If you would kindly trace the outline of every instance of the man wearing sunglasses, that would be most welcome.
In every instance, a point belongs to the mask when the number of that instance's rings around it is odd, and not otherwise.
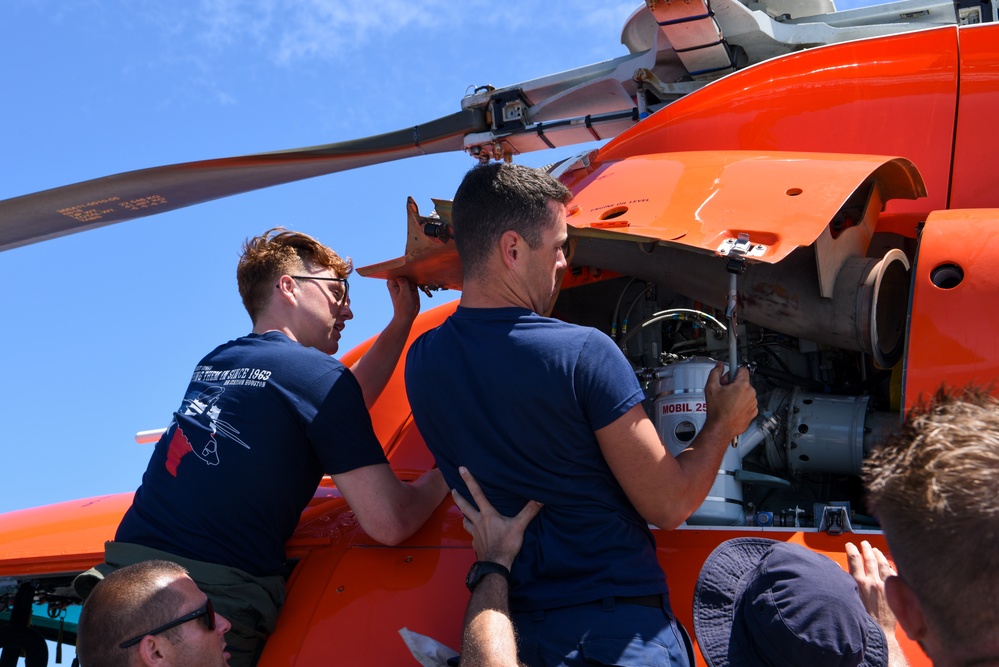
[[[82,609],[78,627],[77,655],[81,666],[123,667],[145,665],[200,667],[216,667],[228,665],[229,654],[225,650],[224,634],[230,627],[229,622],[215,611],[212,603],[188,575],[185,569],[170,561],[153,560],[140,562],[111,573],[95,587]]]
[[[113,542],[106,543],[105,564],[77,578],[77,589],[83,597],[99,572],[150,558],[180,562],[233,626],[227,636],[234,665],[254,665],[283,603],[286,568],[284,547],[324,473],[330,474],[363,528],[372,538],[391,546],[407,538],[421,526],[448,492],[440,473],[434,469],[408,485],[396,478],[374,433],[367,409],[375,402],[390,378],[419,309],[418,291],[404,279],[387,283],[394,310],[393,318],[368,351],[350,370],[334,358],[345,323],[352,318],[348,278],[352,264],[308,235],[276,228],[246,242],[236,271],[239,291],[253,324],[252,333],[219,346],[197,364],[181,406],[155,448],[132,505],[123,518]],[[178,329],[200,323],[176,321]]]

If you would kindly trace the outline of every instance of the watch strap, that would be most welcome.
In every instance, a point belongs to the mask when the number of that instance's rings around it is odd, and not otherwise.
[[[505,579],[509,580],[511,574],[509,569],[504,565],[491,561],[476,561],[470,568],[466,577],[466,586],[471,592],[475,587],[486,575],[494,573],[502,575]]]

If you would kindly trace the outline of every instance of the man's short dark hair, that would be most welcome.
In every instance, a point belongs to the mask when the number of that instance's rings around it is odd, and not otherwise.
[[[456,245],[466,277],[475,277],[482,272],[490,254],[504,232],[513,231],[522,237],[533,250],[541,246],[543,232],[557,221],[550,203],[566,205],[573,197],[568,188],[542,170],[507,163],[491,163],[474,167],[465,176],[454,197],[451,213]]]
[[[176,563],[160,560],[150,560],[127,566],[112,572],[96,585],[83,606],[78,623],[77,654],[81,667],[128,667],[131,649],[122,649],[119,644],[134,636],[164,624],[176,618],[185,600],[183,594],[165,583],[187,575],[186,569]],[[162,633],[171,641],[180,634],[177,628]]]

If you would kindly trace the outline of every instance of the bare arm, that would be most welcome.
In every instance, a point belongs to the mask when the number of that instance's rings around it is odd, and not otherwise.
[[[861,541],[861,551],[854,544],[847,542],[846,549],[849,571],[858,584],[858,591],[865,608],[885,634],[889,654],[888,667],[908,667],[908,662],[898,642],[896,635],[897,620],[887,601],[884,582],[887,578],[896,575],[891,564],[880,550],[871,546],[867,541]]]
[[[722,367],[720,363],[710,372],[705,388],[707,416],[703,427],[689,447],[674,458],[667,451],[641,405],[637,405],[614,422],[595,433],[605,459],[631,502],[646,521],[664,529],[672,529],[687,519],[704,500],[715,478],[728,444],[748,427],[758,410],[755,391],[750,387],[748,370],[739,368],[734,381],[722,385]]]
[[[416,317],[420,309],[420,299],[418,289],[404,277],[386,281],[393,306],[393,318],[380,334],[366,353],[352,366],[351,370],[361,386],[366,406],[370,409],[386,386],[397,364]]]
[[[508,609],[508,583],[501,574],[488,574],[474,589],[466,610],[461,656],[461,667],[518,667],[516,640]],[[451,491],[456,504],[465,516],[463,525],[471,535],[478,560],[497,562],[510,568],[522,545],[524,530],[541,509],[541,504],[534,501],[528,502],[517,516],[510,518],[502,516],[493,508],[468,470],[461,466],[459,471],[480,510],[477,510],[455,491]]]
[[[355,514],[360,525],[372,538],[386,545],[396,545],[409,537],[421,527],[447,494],[448,489],[439,470],[434,468],[410,484],[399,480],[388,465],[383,463],[364,467],[332,476],[334,481]]]
[[[508,613],[508,584],[505,578],[498,574],[489,574],[476,587],[469,601],[466,612],[461,653],[461,667],[523,667],[517,658],[516,636]]]

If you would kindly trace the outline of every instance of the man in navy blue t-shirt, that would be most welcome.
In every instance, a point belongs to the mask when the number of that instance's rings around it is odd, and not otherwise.
[[[347,278],[352,265],[310,236],[277,228],[246,242],[236,271],[239,291],[254,326],[250,334],[219,346],[196,365],[182,403],[156,446],[132,505],[120,523],[114,542],[106,545],[105,562],[114,568],[150,558],[172,560],[184,566],[234,628],[227,635],[232,665],[252,665],[274,624],[284,596],[285,545],[324,473],[330,474],[366,533],[385,544],[396,544],[417,531],[448,492],[440,472],[434,469],[409,485],[396,478],[375,435],[367,408],[373,404],[389,380],[419,310],[419,292],[403,278],[387,283],[394,307],[393,319],[362,358],[350,370],[334,358],[345,322],[352,318]]]
[[[681,630],[669,609],[668,590],[648,523],[668,530],[683,522],[705,499],[729,442],[747,428],[757,411],[756,397],[744,368],[729,382],[723,382],[721,366],[711,372],[705,390],[708,406],[706,423],[687,451],[674,458],[667,452],[641,404],[645,395],[628,362],[610,338],[598,330],[547,318],[565,268],[567,233],[565,209],[572,192],[543,172],[516,165],[490,164],[470,170],[456,193],[452,207],[455,241],[463,268],[462,298],[454,315],[411,345],[406,366],[407,390],[417,424],[449,484],[469,497],[457,467],[472,469],[489,501],[505,516],[514,516],[532,499],[545,505],[526,531],[522,549],[510,572],[510,609],[518,631],[520,659],[529,665],[622,664],[687,664]],[[480,573],[495,568],[489,565],[473,569],[469,583],[473,587]],[[448,390],[448,411],[438,409],[439,392]]]

